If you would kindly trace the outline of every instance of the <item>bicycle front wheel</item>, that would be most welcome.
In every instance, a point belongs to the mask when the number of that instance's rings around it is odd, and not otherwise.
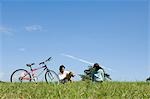
[[[50,83],[59,84],[59,80],[60,81],[58,76],[54,71],[50,70],[48,70],[45,74],[45,79],[47,83]]]
[[[15,71],[14,71],[11,76],[10,79],[11,82],[22,82],[20,83],[25,82],[31,82],[31,76],[29,72],[28,74],[28,71],[24,69],[19,69]]]

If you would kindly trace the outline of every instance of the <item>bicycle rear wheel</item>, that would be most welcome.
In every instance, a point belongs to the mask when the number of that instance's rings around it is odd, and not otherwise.
[[[58,76],[54,71],[50,70],[48,70],[45,74],[45,79],[47,83],[59,84],[59,80],[60,81]]]
[[[15,71],[11,74],[10,81],[13,82],[22,82],[20,83],[25,82],[31,82],[31,76],[29,72],[28,74],[28,71],[24,69],[19,69]]]

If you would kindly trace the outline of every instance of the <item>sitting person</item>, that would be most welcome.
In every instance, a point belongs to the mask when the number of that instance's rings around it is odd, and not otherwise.
[[[63,65],[62,64],[59,68],[60,73],[58,74],[60,75],[58,75],[61,83],[65,83],[69,81],[71,82],[71,80],[72,82],[71,77],[74,77],[73,73],[65,70],[65,66]]]
[[[103,82],[104,80],[105,72],[103,68],[98,65],[100,64],[96,63],[95,63],[93,67],[92,77],[92,81],[97,82]]]
[[[149,76],[146,80],[148,83],[150,81],[150,77]]]

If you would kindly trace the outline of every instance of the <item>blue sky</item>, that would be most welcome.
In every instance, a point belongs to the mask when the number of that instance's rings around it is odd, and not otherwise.
[[[125,0],[121,1],[117,0],[99,1],[48,1],[44,1],[36,2],[31,0],[27,2],[15,1],[15,2],[4,0],[0,5],[1,10],[0,15],[1,23],[0,27],[1,37],[1,60],[0,64],[1,80],[9,80],[10,75],[15,69],[22,68],[28,69],[24,64],[35,62],[37,63],[51,56],[53,57],[53,60],[48,64],[50,69],[52,69],[58,72],[58,69],[61,64],[65,65],[67,70],[73,71],[76,75],[75,79],[79,80],[80,77],[76,74],[82,74],[84,70],[88,67],[88,64],[60,55],[63,53],[75,56],[93,63],[97,62],[101,64],[107,68],[111,68],[111,71],[106,69],[107,72],[111,74],[112,79],[120,81],[128,81],[145,80],[150,74],[149,54],[148,51],[149,46],[148,35],[149,31],[148,22],[148,1],[144,0],[140,0],[136,1],[135,0],[127,1]]]

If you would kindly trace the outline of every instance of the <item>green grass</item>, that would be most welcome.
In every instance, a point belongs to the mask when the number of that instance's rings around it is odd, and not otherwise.
[[[54,85],[49,85],[45,83],[37,83],[39,84],[33,83],[0,83],[0,99],[55,99],[98,99],[140,99],[150,99],[150,83],[142,82],[109,82],[99,83],[85,82],[79,81],[81,82],[76,82],[64,84]]]

